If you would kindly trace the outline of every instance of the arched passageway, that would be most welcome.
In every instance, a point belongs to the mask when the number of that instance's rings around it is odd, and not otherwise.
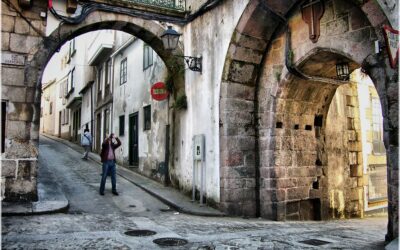
[[[397,92],[397,72],[391,69],[381,54],[374,54],[373,40],[382,39],[377,31],[381,25],[388,21],[378,7],[371,2],[365,3],[334,0],[324,2],[323,12],[319,21],[320,37],[311,41],[309,37],[312,31],[303,20],[301,1],[250,1],[237,26],[229,47],[221,85],[220,120],[220,151],[221,207],[232,214],[256,216],[278,220],[291,219],[304,219],[333,218],[337,213],[336,205],[332,205],[338,192],[330,192],[329,179],[336,175],[335,171],[330,172],[329,151],[324,138],[327,112],[333,96],[338,86],[344,83],[336,77],[336,64],[345,61],[350,64],[350,71],[361,66],[374,82],[382,104],[383,122],[385,129],[385,144],[388,156],[388,178],[389,214],[388,237],[393,238],[397,231],[397,194],[398,180],[392,176],[397,174],[397,140],[388,140],[397,136],[397,123],[388,116],[398,108],[389,103],[397,101],[397,97],[391,96],[391,91]],[[356,171],[360,164],[357,160],[358,150],[355,142],[347,142],[349,146],[346,163],[348,169],[346,179],[353,179],[352,191],[347,194],[353,197],[352,208],[346,209],[347,216],[362,216],[358,206],[363,202],[361,188],[357,183]],[[350,118],[346,122],[350,135],[353,127],[357,127]],[[307,211],[321,209],[318,216]],[[350,95],[349,102],[354,98]]]
[[[26,128],[23,133],[14,133],[9,129],[7,135],[7,144],[4,159],[7,163],[7,166],[14,166],[14,168],[29,172],[29,178],[25,178],[21,181],[19,178],[11,179],[5,185],[6,200],[34,200],[37,194],[36,185],[36,174],[38,150],[38,144],[40,124],[40,105],[42,88],[41,84],[41,80],[44,69],[51,57],[64,43],[80,35],[91,31],[109,29],[123,31],[132,35],[140,39],[150,46],[160,57],[165,64],[169,75],[168,79],[171,79],[174,89],[173,96],[184,93],[184,79],[182,69],[183,62],[174,57],[171,51],[165,51],[160,36],[167,29],[163,25],[156,21],[132,17],[127,15],[108,12],[94,11],[89,14],[81,23],[74,25],[62,23],[47,37],[38,37],[34,43],[30,44],[29,56],[26,57],[27,62],[23,71],[23,76],[24,86],[29,90],[26,95],[30,98],[16,100],[17,96],[9,99],[7,115],[7,128],[12,128],[20,129],[21,120]],[[175,131],[174,122],[171,118],[171,135]],[[182,53],[179,47],[174,53]],[[173,117],[172,111],[170,116]]]

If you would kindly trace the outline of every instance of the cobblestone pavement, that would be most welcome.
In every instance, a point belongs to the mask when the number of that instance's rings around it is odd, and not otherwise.
[[[54,141],[42,138],[40,146],[40,174],[53,174],[71,203],[69,213],[37,216],[2,217],[2,249],[322,249],[383,249],[387,221],[387,217],[316,222],[277,222],[260,219],[224,218],[203,217],[179,214],[122,178],[116,178],[120,196],[112,196],[109,185],[105,196],[98,196],[98,189],[100,169],[93,161],[82,162],[78,153]],[[160,247],[152,240],[166,238],[181,238],[188,241],[186,245]],[[153,230],[155,235],[139,237],[129,236],[125,232],[139,229]]]

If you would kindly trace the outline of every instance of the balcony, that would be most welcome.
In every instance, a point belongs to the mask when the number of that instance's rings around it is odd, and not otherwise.
[[[103,30],[98,32],[97,32],[93,38],[88,48],[88,56],[89,60],[88,63],[91,67],[92,66],[98,65],[101,61],[110,55],[112,50],[114,46],[114,32],[111,30]]]
[[[180,11],[184,12],[186,9],[186,1],[184,0],[120,0],[123,2],[132,3],[146,6],[153,7],[162,8],[171,10]]]

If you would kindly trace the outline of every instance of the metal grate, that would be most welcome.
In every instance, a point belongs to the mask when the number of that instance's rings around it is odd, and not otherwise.
[[[317,246],[325,245],[331,243],[331,242],[315,239],[308,239],[310,240],[298,241],[301,243],[310,245]]]
[[[187,244],[189,242],[185,239],[177,238],[161,238],[153,240],[153,242],[161,246],[182,246]]]
[[[149,6],[158,7],[174,10],[181,11],[185,11],[186,9],[186,1],[184,0],[121,0],[127,2],[131,2],[139,4],[141,4]]]
[[[157,234],[156,233],[156,232],[149,230],[130,230],[125,232],[125,235],[137,237],[149,236]]]

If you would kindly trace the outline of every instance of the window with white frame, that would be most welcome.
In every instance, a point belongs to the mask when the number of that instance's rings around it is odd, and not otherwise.
[[[97,75],[97,79],[98,93],[101,93],[102,89],[102,81],[103,69],[101,66],[98,70]]]
[[[121,85],[127,82],[127,58],[126,58],[122,60],[120,66],[120,85]]]
[[[145,44],[144,43],[143,50],[143,70],[145,70],[152,66],[153,62],[153,51],[151,47],[149,45]]]
[[[373,97],[371,101],[372,103],[372,133],[373,153],[376,154],[383,154],[386,152],[385,149],[383,142],[382,119],[380,102],[378,98]]]
[[[106,86],[109,86],[111,83],[111,68],[112,70],[111,60],[109,60],[111,59],[107,60],[106,64],[105,75],[105,82]]]

